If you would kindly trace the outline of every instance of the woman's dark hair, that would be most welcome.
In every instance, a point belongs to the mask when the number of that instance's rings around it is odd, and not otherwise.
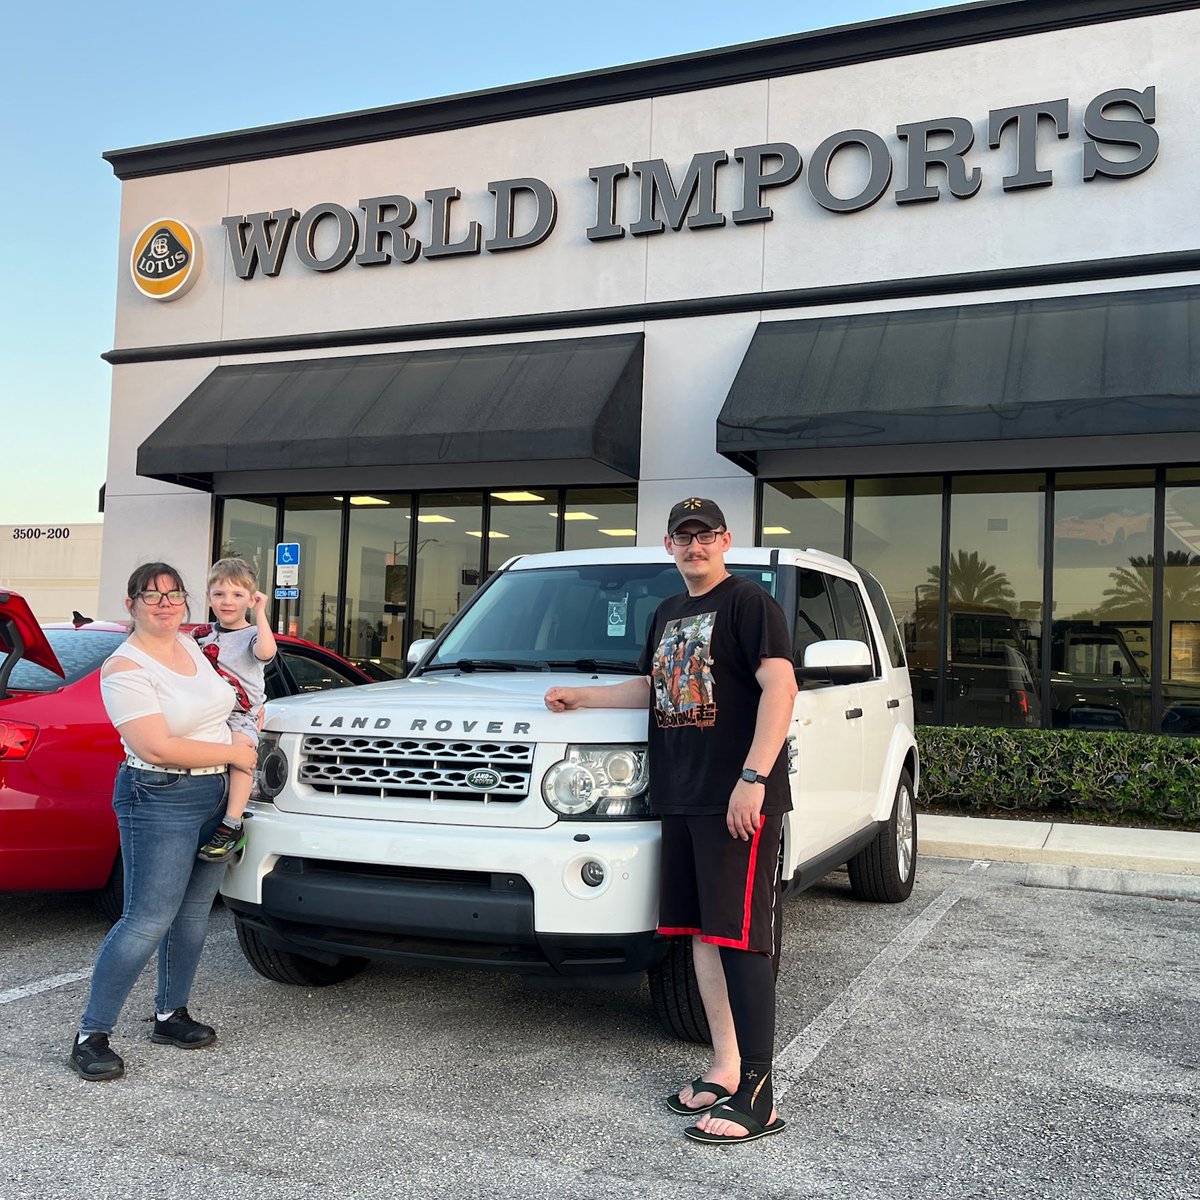
[[[172,566],[163,562],[150,562],[142,565],[135,569],[129,578],[127,586],[127,596],[130,601],[135,601],[143,591],[151,589],[160,577],[166,576],[174,581],[174,588],[186,592],[186,587],[178,571]],[[190,617],[190,603],[185,608],[185,614]]]

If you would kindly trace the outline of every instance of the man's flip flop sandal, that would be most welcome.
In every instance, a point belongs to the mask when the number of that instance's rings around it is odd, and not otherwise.
[[[710,1092],[718,1097],[710,1104],[693,1107],[686,1106],[679,1098],[678,1092],[665,1098],[666,1105],[673,1114],[684,1116],[698,1116],[708,1112],[722,1102],[730,1097],[731,1093],[721,1085],[699,1077],[690,1084],[694,1095],[703,1092]]]
[[[747,1129],[747,1134],[738,1136],[732,1135],[713,1134],[694,1126],[689,1127],[684,1130],[685,1135],[695,1141],[710,1144],[737,1144],[755,1140],[782,1132],[786,1127],[786,1122],[778,1116],[773,1122],[764,1126],[749,1114],[743,1112],[729,1104],[719,1104],[710,1109],[710,1116],[735,1122]]]

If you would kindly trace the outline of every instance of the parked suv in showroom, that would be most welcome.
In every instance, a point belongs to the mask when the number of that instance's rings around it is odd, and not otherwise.
[[[260,752],[263,798],[254,804],[244,856],[228,872],[223,889],[247,961],[267,979],[310,986],[335,983],[380,958],[516,971],[536,985],[635,987],[649,971],[653,1006],[666,1025],[681,1037],[704,1040],[708,1034],[691,964],[691,939],[665,939],[656,932],[660,829],[649,808],[645,709],[584,709],[550,715],[542,698],[552,684],[609,683],[633,673],[659,601],[683,590],[677,569],[658,549],[564,552],[515,558],[494,574],[435,641],[413,646],[414,667],[405,680],[270,703]],[[786,746],[794,809],[785,819],[779,868],[782,887],[795,892],[845,864],[854,895],[874,901],[904,901],[912,889],[916,865],[915,799],[919,776],[911,693],[901,640],[881,586],[847,561],[819,552],[753,548],[728,551],[726,567],[773,593],[790,621],[799,684]]]

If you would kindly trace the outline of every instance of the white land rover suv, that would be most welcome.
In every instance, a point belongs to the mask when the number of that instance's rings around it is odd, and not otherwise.
[[[660,834],[647,784],[646,710],[592,709],[550,714],[542,700],[550,685],[615,682],[633,673],[656,605],[684,588],[675,566],[661,548],[556,553],[515,558],[493,575],[436,640],[412,647],[417,662],[406,679],[271,702],[260,749],[261,782],[243,858],[229,869],[223,888],[247,961],[267,979],[309,986],[337,983],[379,957],[516,971],[533,983],[582,987],[637,986],[648,971],[654,1008],[667,1027],[685,1039],[706,1040],[708,1031],[691,967],[690,939],[664,939],[655,933]],[[915,795],[919,776],[911,691],[902,643],[881,586],[844,559],[813,551],[734,548],[725,555],[729,571],[757,582],[778,599],[790,623],[799,683],[787,746],[794,809],[783,822],[781,886],[796,892],[846,863],[855,896],[892,903],[910,895],[916,867]]]

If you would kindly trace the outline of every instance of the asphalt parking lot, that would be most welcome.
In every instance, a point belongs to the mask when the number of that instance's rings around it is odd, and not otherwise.
[[[660,1033],[645,993],[535,993],[507,976],[380,966],[332,990],[287,988],[261,979],[242,961],[228,911],[218,907],[190,1009],[221,1030],[217,1045],[190,1053],[148,1042],[153,979],[144,976],[112,1041],[128,1063],[126,1078],[112,1083],[81,1082],[64,1063],[104,925],[80,896],[0,896],[0,1199],[299,1197],[871,1197],[1200,1198],[1200,904],[1184,901],[1024,886],[1022,866],[924,859],[913,898],[901,907],[872,906],[852,901],[844,875],[834,875],[788,905],[779,1010],[777,1091],[789,1131],[757,1145],[715,1148],[690,1144],[660,1098],[704,1066],[701,1053]]]

